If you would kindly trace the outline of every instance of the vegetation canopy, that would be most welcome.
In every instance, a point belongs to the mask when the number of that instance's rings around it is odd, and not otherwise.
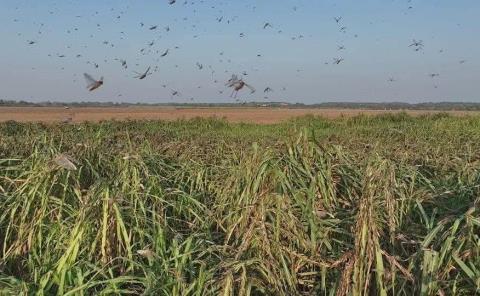
[[[0,295],[418,295],[477,295],[480,291],[480,117],[455,117],[444,114],[414,117],[402,113],[375,117],[361,116],[330,120],[309,116],[274,125],[234,124],[218,119],[196,119],[170,122],[138,121],[70,124],[0,123]]]

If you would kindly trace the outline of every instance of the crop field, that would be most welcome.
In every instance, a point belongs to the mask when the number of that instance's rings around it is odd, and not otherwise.
[[[10,121],[0,123],[0,295],[476,295],[480,294],[480,115],[454,116],[445,113],[414,116],[404,113],[370,116],[364,115],[333,118],[309,116],[289,118],[274,124],[235,123],[223,119],[201,118],[167,121],[112,121],[73,123],[21,123]]]
[[[0,107],[0,122],[11,120],[26,122],[61,122],[68,121],[80,123],[88,121],[93,122],[98,122],[104,120],[166,120],[191,119],[199,117],[204,118],[216,118],[225,119],[230,122],[247,122],[265,124],[277,123],[300,116],[311,115],[321,116],[327,118],[349,117],[363,115],[397,114],[402,111],[394,110],[336,109],[294,108],[248,107],[244,108],[236,107],[198,108],[179,107],[181,108],[169,107],[78,107],[67,109],[60,107]],[[408,110],[408,114],[415,116],[429,114],[436,114],[440,111],[414,110]],[[479,111],[449,111],[448,113],[452,115],[462,116],[469,115],[480,115]]]

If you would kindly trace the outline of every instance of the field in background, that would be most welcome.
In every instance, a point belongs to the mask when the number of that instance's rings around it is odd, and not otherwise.
[[[137,120],[165,120],[188,119],[199,117],[209,117],[224,118],[231,122],[247,122],[267,124],[276,123],[300,116],[309,115],[315,115],[327,118],[337,118],[343,116],[351,117],[361,114],[371,115],[400,113],[400,110],[391,110],[332,109],[294,108],[271,108],[267,107],[247,108],[191,108],[159,107],[83,107],[67,109],[60,107],[0,107],[0,122],[3,121],[13,120],[23,122],[61,122],[66,121],[81,122],[88,121],[97,122],[103,120],[124,120],[128,119]],[[416,116],[424,114],[433,114],[445,111],[436,111],[408,110],[408,114]],[[480,111],[446,111],[446,112],[453,115],[471,115],[480,114]]]
[[[403,113],[327,119],[308,116],[273,125],[238,124],[216,119],[201,119],[174,121],[113,122],[69,124],[0,123],[0,295],[116,295],[121,294],[176,295],[476,295],[480,290],[480,116],[455,117],[442,114],[414,117]]]

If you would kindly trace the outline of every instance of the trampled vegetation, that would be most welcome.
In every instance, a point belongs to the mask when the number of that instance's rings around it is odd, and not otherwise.
[[[360,117],[331,120],[309,117],[277,125],[230,124],[220,120],[199,120],[168,122],[105,122],[97,124],[53,125],[0,123],[0,295],[101,295],[124,294],[169,295],[476,295],[480,289],[480,118],[439,115],[416,118],[401,114],[376,117]]]

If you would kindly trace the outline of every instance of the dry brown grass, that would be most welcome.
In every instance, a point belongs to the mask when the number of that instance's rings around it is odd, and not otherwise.
[[[4,121],[13,120],[23,122],[61,122],[71,117],[73,122],[79,122],[90,121],[95,122],[112,119],[121,120],[133,119],[138,120],[165,120],[188,119],[199,117],[210,117],[225,118],[231,122],[251,122],[265,124],[276,123],[287,120],[291,118],[310,114],[330,118],[337,118],[341,116],[345,116],[349,117],[361,114],[374,115],[388,113],[397,113],[402,111],[396,110],[364,110],[342,109],[298,109],[276,108],[188,108],[162,107],[132,107],[110,108],[76,108],[66,109],[59,107],[0,107],[0,122]],[[428,111],[412,110],[406,112],[411,115],[415,116],[425,114],[437,113],[440,111]],[[469,114],[480,114],[480,112],[470,111],[451,111],[447,113],[461,116]]]

